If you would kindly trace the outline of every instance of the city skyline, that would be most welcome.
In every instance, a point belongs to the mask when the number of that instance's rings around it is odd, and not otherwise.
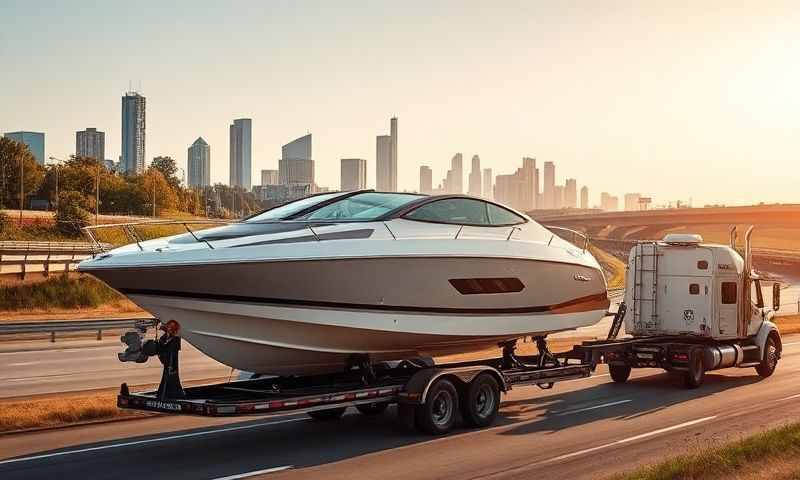
[[[593,204],[599,191],[647,190],[658,202],[693,199],[695,204],[798,201],[793,176],[774,174],[793,169],[800,147],[800,137],[792,133],[800,107],[800,70],[793,60],[798,12],[780,1],[767,10],[753,7],[708,9],[694,4],[675,9],[653,4],[613,5],[598,1],[578,9],[564,5],[516,4],[486,11],[474,3],[409,3],[389,14],[376,5],[246,5],[234,11],[213,4],[197,10],[187,4],[141,4],[140,13],[148,22],[127,22],[121,5],[51,5],[44,11],[26,3],[10,1],[0,5],[0,16],[15,19],[4,32],[3,58],[15,66],[13,73],[0,78],[0,90],[7,93],[0,117],[0,131],[29,130],[48,133],[45,156],[64,158],[74,151],[74,131],[90,124],[107,133],[106,157],[116,160],[120,153],[119,97],[131,80],[147,98],[147,151],[182,158],[186,147],[201,134],[215,149],[210,181],[227,183],[227,120],[244,114],[254,119],[252,170],[277,169],[276,152],[297,131],[314,131],[317,138],[316,175],[319,184],[336,186],[341,157],[365,158],[373,166],[376,133],[385,130],[385,118],[394,114],[404,119],[403,157],[398,168],[398,189],[416,190],[419,164],[429,165],[437,182],[446,170],[453,151],[477,152],[496,173],[512,173],[525,152],[559,163],[559,171],[591,179]],[[92,57],[76,55],[98,30],[104,31],[104,42],[95,44]],[[306,18],[313,42],[291,27],[295,18]],[[202,34],[194,26],[213,22],[224,13],[230,21]],[[52,27],[36,34],[25,27],[45,21]],[[358,40],[342,32],[338,26],[361,30]],[[676,23],[687,17],[694,19],[675,36]],[[73,74],[59,77],[47,73],[68,67]],[[95,75],[98,61],[105,65],[103,76]],[[659,182],[652,182],[652,171],[659,171]],[[179,72],[190,80],[175,81]],[[413,36],[405,25],[416,24]],[[367,186],[375,186],[371,171]]]

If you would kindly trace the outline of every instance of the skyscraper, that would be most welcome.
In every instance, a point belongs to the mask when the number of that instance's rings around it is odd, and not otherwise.
[[[187,183],[189,187],[201,187],[210,186],[210,147],[202,137],[198,137],[192,145],[188,148],[187,163],[187,168],[188,174]]]
[[[282,157],[279,161],[279,182],[284,185],[296,184],[305,184],[310,185],[310,189],[313,194],[315,187],[315,179],[314,162],[312,158],[312,135],[308,134],[298,138],[282,147]]]
[[[143,174],[145,163],[145,119],[146,101],[145,97],[136,92],[127,92],[122,98],[122,142],[121,151],[122,163],[121,168],[125,173],[132,174]]]
[[[398,118],[392,117],[390,121],[390,135],[381,135],[376,137],[376,189],[380,191],[397,191],[398,140]]]
[[[618,211],[618,197],[613,196],[606,192],[601,192],[601,209],[604,211]]]
[[[565,187],[562,185],[555,185],[554,188],[553,198],[554,196],[553,205],[553,209],[560,209],[564,208],[564,197]]]
[[[568,208],[577,208],[577,183],[575,179],[567,179],[565,184],[564,193],[564,202],[563,207]]]
[[[341,170],[340,175],[341,179],[340,188],[343,191],[361,190],[366,188],[366,177],[367,163],[365,159],[351,158],[346,159],[341,159]]]
[[[252,126],[252,119],[241,118],[243,119],[235,119],[229,128],[230,133],[229,168],[229,182],[230,186],[238,186],[250,191],[252,185],[251,178]]]
[[[461,153],[456,153],[451,160],[451,169],[447,171],[443,186],[445,193],[454,194],[459,194],[463,193],[463,157]]]
[[[555,202],[555,166],[553,162],[547,161],[544,164],[543,192],[544,208],[549,209],[557,208]]]
[[[580,208],[583,209],[588,209],[589,207],[589,190],[587,186],[583,186],[580,191]]]
[[[522,195],[522,210],[532,210],[536,208],[538,192],[538,171],[536,167],[536,159],[529,157],[523,157],[523,164],[522,168],[525,186],[521,193]]]
[[[104,132],[99,131],[95,128],[87,128],[85,131],[76,131],[76,155],[84,157],[94,158],[99,161],[105,161],[105,139]]]
[[[390,169],[392,141],[390,135],[381,135],[376,137],[376,190],[381,191],[393,191],[392,188],[389,173]]]
[[[527,187],[525,174],[522,168],[520,168],[513,174],[495,176],[494,196],[494,200],[521,211],[525,211],[524,198],[524,191]]]
[[[482,187],[483,193],[484,198],[489,199],[493,199],[493,185],[492,168],[484,168],[483,171],[483,183]]]
[[[639,201],[642,195],[638,193],[626,193],[624,196],[625,211],[636,211],[640,210]]]
[[[40,132],[22,131],[6,133],[5,137],[27,146],[32,155],[35,157],[36,161],[39,165],[44,165],[45,159],[44,147],[45,145],[45,134]]]
[[[480,197],[482,192],[482,180],[480,162],[480,157],[477,155],[472,156],[471,169],[468,180],[468,194],[473,196]]]
[[[420,166],[419,177],[419,192],[423,194],[431,194],[433,190],[432,179],[432,171],[430,167],[424,165]]]
[[[261,186],[272,185],[279,185],[280,183],[279,170],[269,169],[261,169]]]

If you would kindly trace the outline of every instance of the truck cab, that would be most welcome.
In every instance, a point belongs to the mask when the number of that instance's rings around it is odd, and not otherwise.
[[[705,244],[701,236],[689,234],[669,234],[660,242],[640,242],[631,249],[627,266],[625,303],[627,307],[624,319],[626,332],[634,336],[675,335],[693,335],[720,340],[743,339],[757,334],[763,323],[771,318],[773,313],[765,308],[761,279],[749,265],[749,234],[746,243],[744,257],[735,250],[734,245]],[[779,287],[774,289],[774,300],[779,298]]]

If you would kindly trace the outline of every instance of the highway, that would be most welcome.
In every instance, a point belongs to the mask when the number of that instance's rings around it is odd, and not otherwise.
[[[351,413],[336,422],[318,422],[299,416],[266,419],[214,419],[168,416],[31,433],[0,436],[0,479],[70,478],[117,478],[134,476],[151,479],[200,479],[231,480],[243,478],[356,478],[405,479],[453,478],[476,479],[515,478],[600,478],[672,455],[713,445],[800,418],[800,335],[785,336],[784,355],[774,376],[765,380],[755,375],[754,369],[729,369],[708,374],[704,385],[696,390],[683,390],[667,374],[654,370],[635,371],[629,384],[614,385],[602,368],[591,378],[560,383],[547,392],[534,387],[519,387],[506,396],[496,426],[482,430],[458,429],[447,437],[434,438],[407,431],[396,422],[391,410],[377,418]]]
[[[81,341],[65,340],[52,343],[44,341],[4,341],[0,343],[0,398],[104,388],[117,387],[124,381],[132,385],[159,383],[163,366],[154,358],[143,364],[119,362],[116,356],[123,349],[118,335],[108,334],[104,341],[88,340]],[[181,356],[181,377],[184,381],[226,377],[231,374],[231,368],[217,362],[201,353],[187,342],[183,342]]]

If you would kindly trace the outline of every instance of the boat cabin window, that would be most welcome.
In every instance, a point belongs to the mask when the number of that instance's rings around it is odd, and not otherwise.
[[[420,198],[420,196],[415,194],[367,192],[350,196],[321,207],[298,218],[298,220],[371,220],[378,218],[395,209]]]
[[[736,304],[737,296],[737,282],[722,282],[721,289],[721,298],[722,304]]]
[[[346,192],[337,192],[315,195],[300,199],[269,209],[244,220],[246,222],[259,222],[281,220],[289,217],[294,214],[306,209],[310,208],[317,204],[330,200],[345,193]]]
[[[526,222],[523,218],[504,208],[477,199],[461,198],[450,198],[431,202],[422,205],[404,216],[408,219],[428,222],[466,225],[489,226],[512,225]]]

